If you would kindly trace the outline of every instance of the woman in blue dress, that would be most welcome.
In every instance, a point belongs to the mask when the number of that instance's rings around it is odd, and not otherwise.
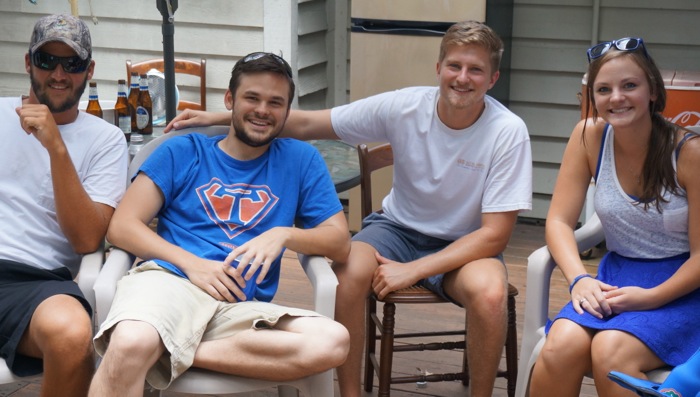
[[[565,151],[546,224],[546,239],[550,251],[570,285],[571,300],[547,327],[547,338],[533,370],[530,396],[579,396],[583,376],[591,373],[600,397],[635,395],[608,379],[607,374],[614,370],[642,378],[645,372],[667,365],[675,366],[686,361],[700,345],[700,141],[698,135],[669,122],[661,115],[667,101],[663,78],[640,38],[625,38],[596,45],[588,50],[589,61],[587,91],[592,101],[592,117],[579,122],[574,129]],[[608,254],[601,260],[596,277],[588,274],[580,259],[573,232],[580,215],[591,178],[596,182],[594,206],[604,228]]]

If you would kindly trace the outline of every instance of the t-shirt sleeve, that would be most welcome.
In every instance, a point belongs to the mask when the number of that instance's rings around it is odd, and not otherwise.
[[[315,227],[343,209],[341,205],[333,183],[324,160],[315,148],[311,148],[310,160],[303,171],[303,178],[301,182],[300,198],[298,211],[296,217],[296,226],[303,228],[311,228]]]
[[[362,143],[373,142],[388,142],[387,130],[387,124],[391,122],[386,118],[391,114],[395,114],[390,110],[395,105],[393,100],[396,94],[393,92],[388,92],[355,101],[349,104],[336,107],[331,110],[331,120],[334,131],[339,138],[345,142],[355,145]]]
[[[96,145],[97,149],[90,161],[88,172],[83,181],[84,189],[93,201],[108,205],[115,208],[125,193],[127,181],[128,155],[127,146],[120,129],[118,135],[112,131],[103,131],[104,140],[98,145]]]
[[[169,204],[176,193],[176,181],[183,181],[191,171],[195,157],[195,146],[192,141],[191,137],[185,135],[172,138],[164,142],[150,154],[139,169],[137,175],[142,172],[150,178],[161,191],[164,197],[164,207]]]
[[[506,212],[518,210],[532,210],[532,162],[531,147],[526,128],[524,125],[516,129],[517,133],[511,140],[512,144],[499,147],[500,151],[492,166],[487,180],[482,203],[482,213]]]

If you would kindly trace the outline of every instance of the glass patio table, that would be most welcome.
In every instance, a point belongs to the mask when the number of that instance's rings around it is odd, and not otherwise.
[[[356,147],[341,141],[335,140],[310,140],[309,142],[319,151],[325,162],[335,186],[336,192],[340,193],[359,185],[360,181],[360,175],[359,160]],[[164,126],[153,126],[153,134],[144,136],[144,145],[163,134]]]

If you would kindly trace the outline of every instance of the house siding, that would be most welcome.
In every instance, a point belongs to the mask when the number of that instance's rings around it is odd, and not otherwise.
[[[336,71],[334,48],[335,38],[328,33],[329,22],[336,14],[327,12],[327,0],[202,0],[198,1],[179,1],[174,16],[174,49],[176,57],[195,60],[207,58],[207,101],[209,110],[219,111],[224,110],[223,96],[228,86],[231,68],[240,57],[255,51],[268,51],[280,54],[289,61],[296,79],[298,88],[294,106],[302,108],[319,108],[335,105],[335,76],[328,78],[328,70]],[[93,80],[97,82],[100,99],[115,100],[117,90],[117,79],[126,77],[125,59],[130,59],[135,62],[162,56],[162,18],[154,3],[140,0],[123,0],[117,3],[104,0],[92,0],[92,11],[98,22],[94,24],[90,16],[90,8],[87,0],[79,0],[80,17],[87,22],[91,31],[96,68]],[[66,1],[37,0],[36,6],[25,0],[0,1],[0,43],[4,55],[0,61],[0,95],[7,96],[26,94],[29,84],[24,65],[24,58],[34,22],[41,16],[54,13],[70,13],[70,4]],[[195,98],[199,95],[198,79],[178,76],[177,83],[181,98]],[[337,81],[344,84],[345,76]],[[344,64],[348,61],[344,57],[340,62]],[[87,100],[87,89],[82,99]]]
[[[514,0],[513,33],[509,103],[511,110],[524,119],[530,132],[533,151],[533,210],[523,216],[538,219],[545,219],[566,142],[575,124],[580,118],[578,94],[581,90],[581,80],[587,66],[585,51],[592,43],[629,36],[641,36],[660,68],[667,69],[700,71],[700,3],[693,0],[668,0],[664,2],[648,0]]]
[[[545,219],[562,156],[569,134],[580,116],[578,94],[581,89],[581,78],[586,68],[585,51],[592,43],[627,36],[641,36],[661,69],[700,71],[700,2],[693,0],[513,0],[513,13],[508,102],[510,108],[526,122],[532,139],[534,176],[533,210],[520,215],[537,219]],[[294,106],[303,109],[318,109],[346,103],[348,99],[348,24],[350,0],[215,0],[181,1],[175,15],[174,49],[177,57],[197,60],[202,57],[207,59],[207,101],[209,110],[224,110],[223,98],[233,65],[242,55],[261,50],[281,53],[292,65],[298,88]],[[114,99],[116,95],[116,80],[125,77],[125,59],[137,61],[159,57],[162,53],[161,16],[154,4],[138,0],[123,0],[119,2],[92,0],[92,10],[100,23],[92,25],[88,0],[79,0],[80,16],[88,22],[92,33],[99,95],[101,99]],[[0,60],[0,96],[26,94],[29,85],[24,65],[24,57],[33,24],[41,15],[71,11],[67,1],[37,0],[36,6],[25,0],[0,1],[0,43],[4,55]],[[182,97],[195,97],[198,92],[195,81],[181,80],[178,84]]]

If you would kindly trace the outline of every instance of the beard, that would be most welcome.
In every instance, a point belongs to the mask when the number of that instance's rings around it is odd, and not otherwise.
[[[471,91],[465,94],[455,92],[449,87],[444,90],[443,97],[450,107],[461,110],[470,108],[476,104],[480,103],[483,97],[477,90],[470,87]]]
[[[45,88],[49,83],[48,79],[43,85],[34,78],[33,71],[30,71],[30,76],[31,86],[34,93],[39,102],[40,103],[46,105],[52,113],[60,113],[68,110],[75,106],[79,101],[87,85],[87,73],[82,83],[82,84],[73,91],[73,94],[62,103],[54,104],[51,99],[50,95],[46,92]]]
[[[235,135],[240,141],[249,146],[254,147],[261,147],[270,144],[281,132],[281,128],[277,128],[277,130],[266,136],[256,139],[252,134],[248,133],[240,120],[234,114],[233,117],[232,125],[234,129]]]

